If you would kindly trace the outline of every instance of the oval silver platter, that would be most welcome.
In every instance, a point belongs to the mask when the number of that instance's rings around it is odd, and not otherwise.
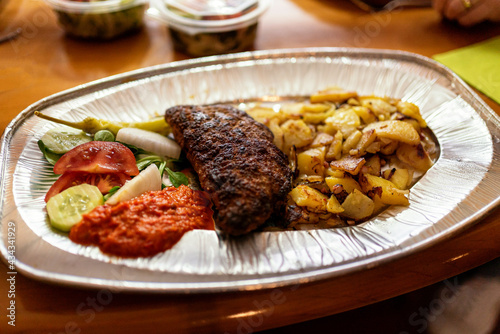
[[[334,48],[261,51],[210,57],[171,63],[138,70],[92,82],[48,97],[32,105],[18,115],[4,132],[1,149],[1,252],[5,262],[9,259],[9,225],[15,224],[15,253],[17,270],[27,276],[49,282],[74,286],[132,291],[175,293],[216,292],[261,289],[313,281],[367,269],[418,251],[442,241],[471,226],[500,203],[500,118],[461,80],[448,69],[425,57],[398,51]],[[276,101],[298,96],[306,96],[322,88],[335,85],[366,95],[371,94],[400,98],[417,104],[440,144],[440,155],[435,164],[411,190],[409,207],[392,207],[373,219],[355,227],[308,231],[267,232],[253,233],[241,238],[224,238],[211,231],[192,231],[186,234],[174,248],[150,258],[126,259],[105,255],[95,247],[85,247],[72,243],[67,236],[50,228],[45,214],[43,197],[55,178],[37,147],[37,142],[46,131],[55,125],[34,116],[35,109],[52,116],[78,121],[87,116],[113,120],[132,121],[143,120],[176,104],[208,104],[217,102]]]

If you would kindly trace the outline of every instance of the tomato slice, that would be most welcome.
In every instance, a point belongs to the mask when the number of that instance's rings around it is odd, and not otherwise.
[[[131,150],[122,144],[117,142],[92,141],[77,146],[69,151],[60,158],[54,166],[53,170],[55,174],[63,174],[67,172],[107,173],[124,173],[130,176],[134,176],[139,174],[134,155]]]
[[[107,194],[114,186],[122,186],[127,181],[131,179],[131,177],[124,173],[108,173],[104,174],[100,173],[70,172],[66,172],[58,178],[58,180],[54,183],[45,196],[45,203],[53,196],[73,186],[84,184],[90,184],[98,187],[102,194]]]

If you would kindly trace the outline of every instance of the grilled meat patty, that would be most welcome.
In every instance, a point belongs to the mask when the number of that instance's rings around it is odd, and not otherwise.
[[[198,175],[202,188],[209,193],[216,209],[215,222],[223,232],[233,235],[241,235],[257,228],[275,213],[280,212],[284,207],[287,195],[291,188],[292,172],[288,165],[288,158],[273,144],[273,134],[268,128],[254,120],[244,112],[233,107],[225,105],[211,105],[209,106],[176,106],[166,110],[165,119],[170,124],[175,138],[182,148]]]

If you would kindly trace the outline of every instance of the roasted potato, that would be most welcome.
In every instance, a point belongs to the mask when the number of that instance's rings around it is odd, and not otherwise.
[[[337,214],[340,213],[344,212],[345,210],[334,195],[331,195],[326,205],[326,208],[328,212]]]
[[[305,147],[314,141],[314,133],[308,125],[302,120],[287,120],[281,125],[281,129],[283,132],[284,141],[283,145],[283,149],[286,154],[289,154],[290,147],[294,146],[297,148]]]
[[[297,154],[297,161],[298,167],[300,174],[311,175],[318,175],[323,176],[325,168],[324,164],[325,158],[326,147],[323,146],[319,147],[310,149]]]
[[[409,205],[409,190],[414,181],[414,171],[420,175],[433,165],[431,155],[438,151],[417,105],[390,97],[360,96],[355,92],[335,87],[329,87],[310,96],[309,101],[282,103],[271,108],[259,105],[247,111],[253,118],[269,127],[274,136],[274,144],[288,155],[291,167],[294,172],[293,188],[288,197],[289,204],[287,211],[288,228],[299,229],[324,228],[352,225],[375,215],[390,205]]]
[[[326,133],[333,134],[340,130],[345,136],[349,136],[353,132],[357,130],[361,123],[360,117],[350,108],[342,108],[336,110],[333,116],[329,117],[325,120],[325,125],[324,130]]]
[[[363,132],[369,131],[373,129],[378,137],[392,139],[404,143],[411,145],[418,145],[420,142],[420,137],[418,133],[413,126],[405,122],[396,120],[388,120],[369,124],[364,128]]]
[[[340,214],[346,217],[351,219],[360,220],[370,217],[373,213],[374,207],[374,203],[372,199],[371,199],[360,191],[356,189],[351,193],[350,193],[342,204],[342,208],[345,210]]]
[[[337,87],[330,87],[311,95],[310,99],[311,103],[319,103],[327,101],[334,102],[343,102],[349,99],[357,96],[357,92],[353,91],[347,91],[341,88]]]
[[[386,179],[369,174],[361,174],[358,180],[362,189],[364,193],[379,197],[380,201],[385,204],[392,205],[402,205],[406,206],[409,205],[409,201],[406,196],[409,194],[409,190],[403,190],[399,189],[396,185]],[[377,191],[378,189],[382,191]]]
[[[384,178],[390,181],[399,189],[404,190],[408,189],[411,184],[412,179],[414,174],[409,171],[411,170],[401,168],[397,169],[398,168],[395,168],[391,169],[385,170],[383,174]]]
[[[365,163],[366,162],[364,158],[361,157],[359,158],[348,155],[346,156],[345,156],[339,160],[334,161],[330,162],[330,166],[335,169],[338,169],[349,173],[352,175],[357,175]]]
[[[318,133],[314,139],[310,146],[312,148],[324,146],[330,146],[333,142],[335,138],[329,134],[325,133]]]
[[[261,123],[265,125],[268,125],[270,120],[274,119],[278,119],[278,123],[280,123],[286,119],[286,115],[285,115],[281,112],[277,112],[273,109],[268,107],[257,106],[252,108],[251,108],[246,111],[252,118]]]
[[[343,135],[341,131],[337,131],[334,136],[334,139],[325,155],[325,160],[327,161],[338,160],[340,159],[342,155],[343,139]]]
[[[361,131],[357,130],[354,130],[344,142],[342,148],[342,152],[344,155],[349,154],[352,149],[357,145],[363,135]]]
[[[414,104],[409,102],[399,101],[396,105],[397,110],[401,113],[406,116],[414,119],[418,122],[420,127],[423,128],[427,127],[426,121],[422,118],[419,107]]]
[[[362,106],[367,108],[373,112],[376,116],[379,121],[385,121],[390,119],[390,115],[396,111],[398,111],[396,107],[392,105],[384,98],[373,96],[368,96],[366,97],[360,97],[359,100]]]
[[[396,152],[397,157],[401,161],[414,168],[420,171],[427,171],[433,164],[428,153],[424,150],[422,145],[420,143],[416,145],[400,144]]]
[[[313,212],[327,212],[327,205],[329,198],[323,194],[319,191],[315,189],[305,185],[299,185],[293,189],[289,194],[292,199],[298,206],[305,207],[309,210]]]
[[[277,118],[273,118],[269,121],[268,126],[269,128],[273,134],[274,138],[273,143],[281,150],[283,150],[284,144],[284,134],[279,124],[279,119]]]
[[[347,193],[352,193],[354,189],[361,191],[361,187],[357,181],[351,177],[336,177],[330,176],[325,178],[325,181],[329,188],[333,191],[333,187],[337,185],[341,185],[345,191],[349,192]]]

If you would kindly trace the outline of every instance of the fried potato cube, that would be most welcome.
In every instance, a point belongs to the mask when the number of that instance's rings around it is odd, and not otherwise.
[[[347,155],[338,160],[330,162],[330,166],[333,168],[341,170],[349,173],[352,175],[356,175],[358,174],[365,163],[366,162],[364,158],[360,157],[355,157]]]
[[[336,110],[333,116],[329,117],[325,120],[325,126],[324,128],[325,132],[332,134],[339,130],[345,135],[348,136],[353,132],[359,127],[361,123],[360,118],[351,108],[342,108]]]
[[[350,98],[357,97],[357,92],[353,91],[347,91],[341,88],[337,87],[329,87],[312,95],[311,95],[310,99],[311,103],[318,103],[327,101],[334,102],[342,102],[346,101]]]
[[[403,119],[402,121],[407,123],[413,126],[417,132],[421,133],[421,126],[420,126],[418,121],[414,119],[410,118],[406,118],[408,119]]]
[[[328,212],[336,214],[340,213],[344,211],[344,209],[339,202],[336,197],[337,196],[332,195],[328,200],[327,205],[326,203],[326,208]]]
[[[280,111],[286,116],[284,117],[295,116],[299,116],[303,114],[304,112],[304,103],[300,103],[298,102],[296,103],[286,103],[282,105],[281,106]]]
[[[400,142],[405,143],[412,145],[416,145],[420,143],[420,137],[418,133],[412,125],[403,121],[393,120],[383,121],[369,124],[364,128],[363,132],[369,131],[373,129],[378,137],[382,138],[386,138],[396,140]]]
[[[342,150],[342,154],[347,154],[357,145],[361,138],[363,134],[360,130],[356,130],[350,134],[343,143]]]
[[[326,195],[315,189],[305,185],[299,185],[293,189],[289,194],[292,199],[298,206],[305,207],[309,210],[315,212],[323,212],[327,211],[327,203],[329,199]]]
[[[379,138],[380,142],[380,147],[379,152],[384,155],[391,155],[395,152],[399,145],[399,141],[387,138]]]
[[[373,198],[372,199],[374,203],[374,207],[372,215],[374,215],[374,216],[379,214],[385,209],[389,206],[388,205],[382,202],[378,196],[376,196]]]
[[[322,123],[328,118],[335,114],[335,108],[332,108],[326,112],[320,113],[307,112],[302,115],[302,119],[307,123],[314,124],[318,124]]]
[[[360,156],[365,154],[368,147],[375,141],[377,137],[375,132],[374,130],[371,130],[363,132],[361,137],[356,145],[354,155],[356,155]]]
[[[323,175],[299,174],[299,176],[295,180],[297,184],[299,183],[303,183],[311,185],[314,184],[321,186],[321,185],[324,181],[324,177]]]
[[[332,108],[335,109],[335,107],[334,106],[330,104],[316,103],[308,104],[307,103],[303,105],[303,111],[306,113],[324,113]]]
[[[370,96],[360,97],[359,99],[362,107],[366,107],[372,111],[377,117],[379,121],[384,121],[389,119],[391,114],[397,111],[397,108],[389,103],[386,99],[380,97]]]
[[[390,181],[399,189],[403,190],[408,189],[411,184],[413,177],[413,173],[408,170],[409,169],[399,168],[394,168],[392,169],[388,169],[383,172],[383,174],[384,178]]]
[[[314,139],[314,134],[310,127],[302,120],[286,120],[281,126],[283,133],[284,139],[284,143],[283,148],[284,152],[288,154],[292,146],[299,148],[309,145]]]
[[[356,98],[350,98],[347,100],[347,104],[351,105],[352,106],[360,106],[360,103],[358,99]]]
[[[379,156],[378,155],[374,155],[367,160],[365,164],[362,168],[361,172],[366,174],[367,173],[372,175],[379,176],[381,173],[381,160]]]
[[[280,126],[278,118],[274,118],[269,121],[269,122],[268,126],[274,136],[274,140],[273,141],[276,146],[281,150],[283,150],[284,139],[284,135],[283,131]]]
[[[423,128],[427,127],[427,123],[426,122],[421,115],[420,110],[418,106],[414,104],[409,102],[399,101],[396,105],[398,111],[404,115],[408,117],[412,118],[418,121],[419,126]]]
[[[268,125],[271,120],[276,118],[280,124],[283,120],[284,122],[285,116],[280,112],[276,112],[274,109],[266,107],[257,106],[249,109],[245,112],[249,115],[255,120],[263,124]]]
[[[420,171],[427,171],[433,164],[432,160],[421,144],[421,143],[416,145],[400,144],[396,152],[396,155],[398,159],[412,167]]]
[[[338,160],[340,159],[342,154],[343,140],[343,135],[341,131],[337,131],[335,135],[334,134],[334,139],[325,155],[325,160],[328,161],[334,160]]]
[[[371,191],[375,197],[379,197],[381,202],[385,204],[392,205],[402,205],[406,206],[409,205],[409,201],[406,196],[410,192],[407,190],[402,190],[398,189],[396,185],[389,181],[383,178],[369,174],[360,174],[358,180],[363,191],[363,192],[369,194]],[[379,187],[381,191],[377,191]]]
[[[332,192],[333,188],[337,185],[341,185],[345,191],[349,192],[347,193],[352,193],[354,189],[361,191],[361,187],[358,182],[354,179],[350,177],[335,177],[331,176],[325,178],[325,181]]]
[[[334,137],[329,134],[325,133],[318,133],[311,144],[310,147],[314,148],[317,147],[324,146],[328,146],[334,141]]]
[[[322,146],[323,147],[312,148],[302,152],[297,155],[297,163],[300,174],[311,175],[319,175],[323,176],[325,168],[324,164],[325,158],[326,147]]]
[[[380,151],[381,147],[381,143],[379,141],[375,141],[367,147],[366,148],[366,152],[369,153],[374,154]]]
[[[342,208],[345,210],[341,214],[346,217],[356,220],[367,218],[373,214],[374,207],[374,203],[372,199],[371,199],[360,191],[356,189],[351,193],[349,194],[342,204]]]
[[[369,124],[377,121],[377,118],[373,112],[369,108],[362,106],[355,106],[351,108],[361,119],[365,124]]]
[[[330,165],[325,171],[325,176],[329,176],[339,178],[343,178],[345,174],[345,172],[341,170],[332,168]]]

